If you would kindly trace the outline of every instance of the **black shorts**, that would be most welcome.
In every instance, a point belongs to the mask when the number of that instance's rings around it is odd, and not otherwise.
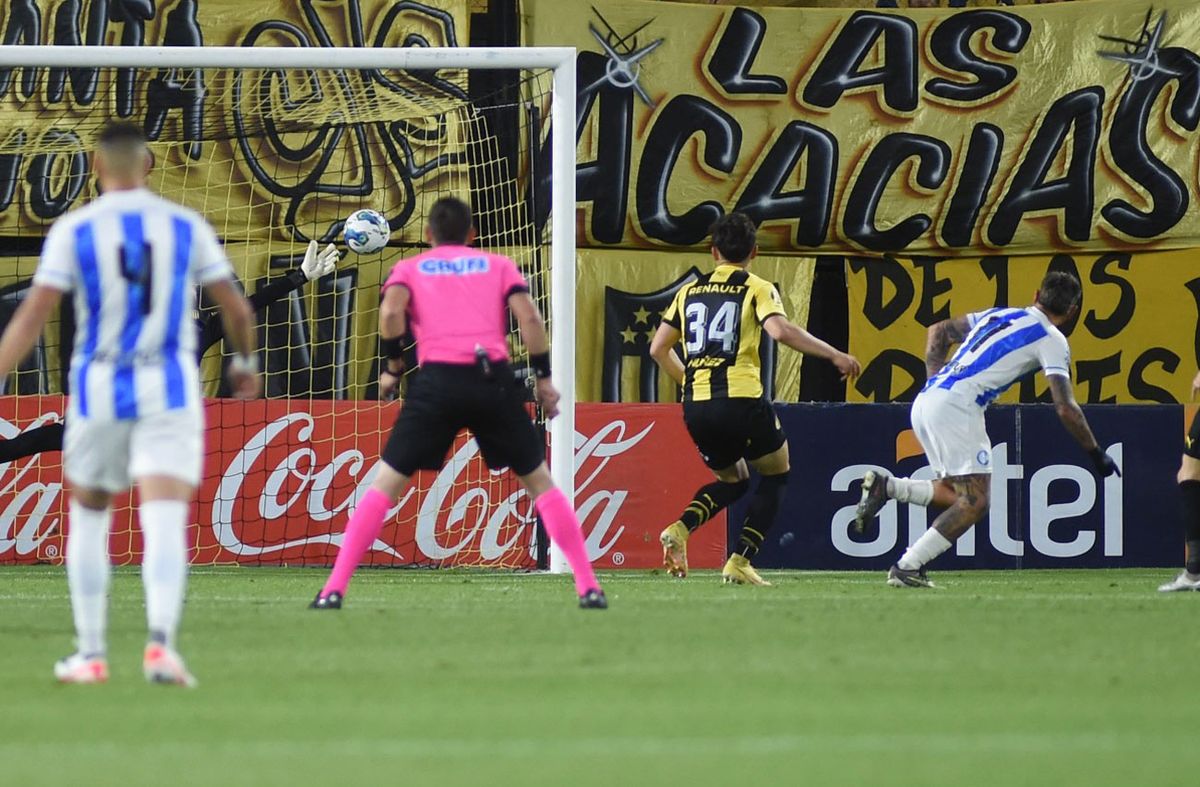
[[[684,418],[687,429],[708,467],[714,470],[721,470],[732,466],[740,459],[753,460],[770,454],[784,445],[786,437],[771,404],[764,398],[725,398],[707,401],[685,402],[683,406]]]
[[[1184,453],[1188,456],[1200,460],[1200,411],[1193,418],[1188,431]]]
[[[411,475],[419,469],[440,470],[456,436],[463,428],[471,431],[478,443],[485,463],[493,470],[509,467],[518,475],[527,475],[545,461],[544,439],[526,409],[527,387],[515,378],[507,364],[494,364],[489,377],[474,365],[425,364],[413,378],[400,413],[382,454],[383,461],[402,474]]]

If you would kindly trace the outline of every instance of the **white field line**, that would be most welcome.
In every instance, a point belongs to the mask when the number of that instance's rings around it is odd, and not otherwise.
[[[329,736],[314,740],[262,739],[216,742],[147,740],[143,742],[73,741],[0,742],[0,756],[27,759],[93,756],[142,756],[154,759],[172,756],[238,754],[297,756],[327,755],[377,757],[385,754],[404,757],[511,758],[611,755],[638,756],[675,755],[682,751],[719,753],[723,758],[733,754],[903,753],[918,750],[943,754],[979,753],[1061,755],[1065,752],[1086,753],[1129,753],[1143,756],[1151,751],[1177,752],[1194,742],[1194,736],[1182,730],[1175,734],[1129,735],[1114,732],[958,733],[941,729],[927,732],[867,733],[826,733],[697,737],[601,736],[473,739],[453,738],[344,738]]]

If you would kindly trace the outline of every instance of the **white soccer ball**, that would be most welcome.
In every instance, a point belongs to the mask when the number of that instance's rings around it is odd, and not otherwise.
[[[344,243],[356,254],[371,254],[379,251],[385,247],[390,237],[390,230],[387,219],[379,212],[369,209],[363,209],[354,212],[346,219],[343,232]]]

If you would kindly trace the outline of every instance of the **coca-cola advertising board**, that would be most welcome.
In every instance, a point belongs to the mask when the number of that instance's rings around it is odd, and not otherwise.
[[[192,511],[192,562],[196,564],[326,565],[332,562],[349,514],[370,483],[375,462],[400,405],[372,402],[273,400],[246,402],[213,399],[207,403],[207,458],[204,478]],[[576,462],[576,504],[592,559],[597,567],[652,568],[660,564],[659,530],[678,515],[696,487],[712,479],[687,437],[678,406],[581,404],[577,407]],[[484,465],[473,440],[461,435],[441,473],[421,473],[392,513],[367,558],[372,565],[488,566],[532,569],[535,524],[528,498],[509,473],[491,473]],[[60,453],[55,452],[0,465],[0,563],[56,562],[62,557],[66,529],[66,506]],[[0,397],[0,439],[62,418],[66,399],[58,396]],[[141,549],[134,513],[126,497],[116,500],[111,549],[116,562],[137,562]],[[694,537],[690,552],[694,567],[719,567],[725,558],[726,524],[723,515]]]

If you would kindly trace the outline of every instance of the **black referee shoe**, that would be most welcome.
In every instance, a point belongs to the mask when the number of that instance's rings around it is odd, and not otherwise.
[[[583,609],[607,609],[608,607],[606,596],[602,589],[594,589],[588,591],[579,597],[579,606]]]
[[[322,595],[320,591],[308,607],[311,609],[319,610],[330,609],[341,609],[343,597],[341,593],[334,591],[326,595]]]

